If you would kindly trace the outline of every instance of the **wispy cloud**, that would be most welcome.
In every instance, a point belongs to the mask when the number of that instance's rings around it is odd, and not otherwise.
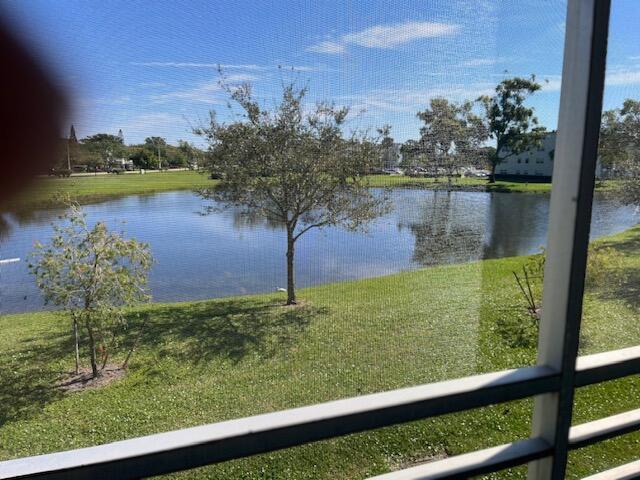
[[[406,43],[422,39],[455,35],[460,29],[458,25],[446,23],[409,21],[390,25],[379,25],[370,27],[360,31],[343,35],[336,39],[327,39],[311,46],[306,50],[317,53],[338,54],[346,52],[348,46],[353,45],[369,48],[391,49]]]
[[[605,86],[609,87],[613,86],[634,85],[640,84],[640,70],[615,70],[610,73],[607,73],[605,77]],[[548,76],[544,76],[540,82],[542,86],[542,91],[551,92],[556,92],[561,90],[561,75],[550,75]]]
[[[269,69],[271,67],[262,66],[254,64],[227,64],[215,63],[193,62],[130,62],[130,65],[149,67],[160,67],[183,68],[200,68],[215,69],[219,68],[260,71]]]
[[[493,93],[494,84],[487,82],[479,82],[467,85],[459,84],[447,84],[424,89],[379,89],[360,94],[340,97],[339,101],[347,105],[356,112],[367,111],[373,111],[407,113],[414,113],[426,107],[433,98],[442,97],[454,101],[473,100],[480,96]]]
[[[194,87],[161,94],[151,95],[151,99],[157,103],[163,103],[168,101],[177,100],[206,103],[210,104],[215,103],[222,103],[222,99],[218,98],[218,94],[223,90],[219,80],[216,79],[200,83]],[[225,76],[224,81],[229,84],[238,84],[253,81],[259,78],[254,75],[241,73]]]
[[[156,88],[163,87],[167,86],[167,83],[163,82],[143,82],[139,84],[141,87]]]
[[[149,113],[141,114],[111,128],[113,131],[117,128],[121,128],[130,142],[137,142],[148,136],[162,136],[168,138],[177,137],[186,136],[190,133],[191,127],[188,120],[183,116],[174,113],[164,112]]]
[[[307,50],[311,52],[319,53],[334,54],[338,54],[346,52],[346,45],[344,44],[329,40],[326,40],[311,46]]]
[[[80,107],[87,108],[96,106],[121,105],[125,105],[131,101],[131,97],[127,95],[121,95],[123,96],[104,98],[86,98],[77,100],[76,104]]]
[[[561,87],[561,75],[546,75],[548,76],[543,76],[541,80],[537,79],[540,83],[542,87],[541,91],[548,92],[556,92],[560,91]]]
[[[506,58],[500,57],[491,57],[489,58],[478,58],[470,59],[465,61],[460,64],[463,67],[476,67],[491,66],[507,62]]]
[[[623,70],[610,73],[605,75],[605,85],[610,86],[640,84],[640,71],[636,70]]]
[[[216,63],[194,62],[130,62],[129,64],[134,66],[157,67],[191,69],[211,69],[234,70],[241,70],[259,72],[274,70],[281,68],[302,72],[308,72],[327,71],[327,65],[294,65],[282,64],[269,66],[253,64],[226,64]]]

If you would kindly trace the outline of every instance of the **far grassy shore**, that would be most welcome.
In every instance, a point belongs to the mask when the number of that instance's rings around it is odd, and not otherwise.
[[[30,189],[5,207],[43,208],[62,205],[66,198],[85,204],[97,202],[128,195],[139,194],[151,194],[165,191],[184,190],[203,188],[213,185],[214,181],[209,179],[206,174],[193,171],[178,171],[174,172],[153,172],[142,175],[138,173],[98,175],[94,176],[75,176],[67,178],[40,178],[36,179]]]
[[[518,193],[551,193],[551,183],[546,183],[519,181],[512,181],[498,180],[494,183],[488,183],[488,179],[476,178],[453,178],[450,185],[446,178],[437,178],[430,177],[426,178],[397,175],[376,175],[369,177],[371,186],[376,187],[411,187],[433,189],[445,189],[495,192]],[[596,191],[613,191],[616,187],[615,181],[600,181],[596,183]]]
[[[138,174],[104,175],[63,178],[39,178],[27,192],[3,207],[7,209],[18,208],[45,208],[63,205],[67,198],[80,203],[87,204],[127,195],[140,194],[151,194],[165,191],[197,189],[214,185],[216,180],[210,180],[206,174],[192,171],[171,172]],[[499,181],[490,185],[486,179],[474,178],[455,178],[450,185],[446,179],[422,178],[414,178],[406,176],[377,175],[367,177],[371,187],[398,188],[450,189],[466,191],[479,191],[525,193],[550,193],[551,183],[534,183],[507,181]],[[616,187],[615,182],[607,181],[597,183],[596,191],[613,191]]]
[[[536,325],[527,313],[511,274],[526,260],[526,256],[423,269],[378,278],[320,286],[299,291],[300,307],[282,307],[282,294],[248,296],[197,302],[146,305],[130,312],[133,333],[146,318],[150,319],[126,378],[96,390],[64,394],[52,386],[73,365],[69,320],[59,313],[43,312],[0,317],[0,459],[5,459],[79,447],[303,405],[501,369],[530,365],[535,362]],[[178,474],[179,478],[246,478],[333,479],[362,478],[418,462],[504,443],[530,435],[531,399],[360,434]],[[606,271],[607,285],[590,289],[586,296],[581,354],[640,344],[640,226],[597,242],[612,248],[615,268],[605,262],[599,268]],[[580,390],[577,394],[574,424],[639,407],[640,379],[636,376]],[[626,462],[637,456],[640,434],[633,434],[570,454],[569,478],[577,478]],[[493,478],[524,478],[524,468],[502,472]]]

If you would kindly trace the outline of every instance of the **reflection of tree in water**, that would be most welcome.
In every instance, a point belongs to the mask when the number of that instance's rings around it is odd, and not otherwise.
[[[48,224],[55,220],[64,211],[59,209],[45,209],[41,210],[26,208],[14,208],[10,210],[0,211],[0,241],[7,239],[15,225],[22,226],[33,224]]]
[[[415,242],[413,257],[413,261],[423,266],[464,262],[477,259],[481,257],[485,228],[484,221],[485,217],[482,213],[484,205],[473,205],[473,198],[456,195],[456,192],[434,191],[422,205],[416,207],[420,209],[416,217],[410,220],[401,220],[398,228],[408,227],[414,236]]]
[[[8,220],[3,213],[0,213],[0,242],[8,237],[11,230],[11,226]],[[1,256],[1,251],[0,254]]]
[[[284,228],[284,224],[275,219],[269,218],[250,210],[246,211],[240,208],[236,208],[232,209],[233,223],[234,228],[240,230],[246,227],[253,228],[259,227],[261,228],[265,227],[272,230],[279,230]]]
[[[534,195],[504,193],[500,194],[492,194],[489,209],[487,223],[487,230],[490,234],[484,247],[483,258],[498,258],[521,255],[530,248],[532,239],[543,236],[546,229],[548,210],[548,198],[540,195]],[[543,245],[535,245],[534,250]]]

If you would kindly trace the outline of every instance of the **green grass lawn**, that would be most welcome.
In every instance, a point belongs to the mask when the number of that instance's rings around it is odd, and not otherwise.
[[[43,312],[0,317],[0,459],[80,447],[330,400],[535,363],[535,326],[525,311],[511,273],[526,260],[525,256],[416,270],[378,278],[320,286],[299,291],[303,304],[294,308],[282,306],[282,294],[239,297],[200,302],[146,305],[130,312],[132,331],[136,331],[145,317],[150,320],[126,378],[100,389],[64,394],[51,385],[73,366],[69,320],[59,313]],[[382,429],[181,473],[178,478],[320,478],[324,479],[361,478],[428,459],[506,443],[529,435],[532,403],[530,399]],[[640,344],[640,226],[599,242],[615,249],[616,266],[605,286],[587,291],[581,354]],[[640,407],[640,379],[631,377],[578,391],[574,420],[578,423]],[[571,454],[569,478],[577,478],[631,460],[639,452],[640,435],[634,434]],[[523,467],[498,473],[494,478],[521,478]]]
[[[10,206],[31,207],[46,207],[60,205],[67,197],[80,203],[92,203],[126,195],[141,194],[151,194],[166,191],[202,188],[213,185],[213,181],[208,179],[206,174],[193,171],[178,171],[176,172],[154,172],[141,175],[136,173],[87,176],[78,176],[66,178],[38,178],[29,190],[13,201]]]

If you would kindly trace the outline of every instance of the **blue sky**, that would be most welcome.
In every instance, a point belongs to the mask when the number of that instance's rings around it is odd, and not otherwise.
[[[292,80],[310,86],[309,101],[328,100],[353,108],[349,128],[374,129],[388,123],[397,141],[418,137],[419,123],[414,113],[426,106],[431,97],[442,96],[457,101],[487,93],[506,75],[536,74],[544,88],[530,100],[544,126],[556,128],[566,8],[565,1],[537,0],[458,1],[454,0],[365,1],[283,0],[259,1],[121,1],[5,0],[2,13],[50,66],[73,98],[74,110],[71,119],[80,137],[99,132],[116,133],[121,127],[127,143],[136,143],[151,135],[165,136],[173,144],[180,138],[201,143],[191,132],[191,126],[206,122],[210,108],[218,111],[222,119],[230,119],[216,66],[221,64],[229,82],[251,82],[257,95],[269,106],[277,100],[282,83]],[[640,98],[640,7],[635,0],[613,0],[605,108],[618,107],[626,97]]]

